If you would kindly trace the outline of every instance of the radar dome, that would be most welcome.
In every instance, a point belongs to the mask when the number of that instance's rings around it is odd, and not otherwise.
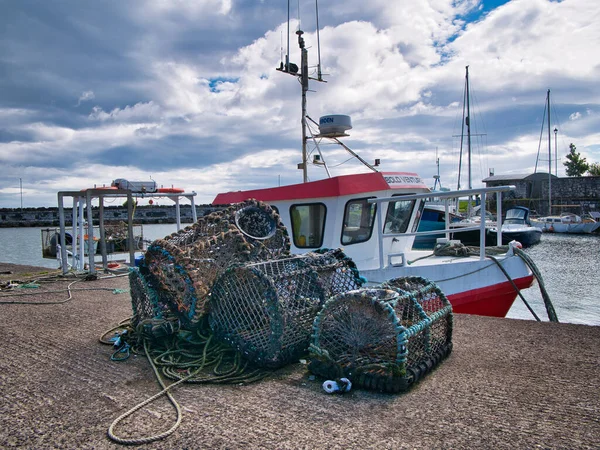
[[[319,123],[320,135],[330,137],[336,137],[347,136],[346,131],[352,128],[350,116],[346,115],[328,115],[320,117]]]

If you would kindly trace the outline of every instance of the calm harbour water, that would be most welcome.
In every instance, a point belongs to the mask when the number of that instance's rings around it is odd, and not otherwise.
[[[549,295],[554,305],[558,317],[561,322],[595,325],[600,325],[600,235],[577,235],[543,234],[541,243],[526,250],[538,267]],[[56,260],[42,258],[41,245],[41,228],[0,228],[0,262],[23,264],[52,268],[58,268]],[[539,287],[536,282],[532,288],[523,291],[524,296],[539,317],[545,321],[547,317]],[[150,240],[161,238],[177,230],[174,224],[166,225],[144,225],[143,230],[144,238]],[[521,299],[517,298],[507,317],[522,319],[533,320],[532,316],[523,303]],[[123,259],[124,255],[109,255],[109,259]]]

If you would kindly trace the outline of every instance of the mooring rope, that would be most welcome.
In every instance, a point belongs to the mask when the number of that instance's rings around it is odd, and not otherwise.
[[[554,322],[559,322],[554,308],[544,284],[542,276],[534,262],[523,250],[515,247],[513,252],[521,258],[530,269],[538,282],[548,317],[549,321]],[[451,256],[462,257],[477,256],[481,253],[479,247],[466,246],[447,243],[436,245],[432,253],[408,262],[408,264],[412,264],[417,261],[434,256]],[[541,320],[523,296],[520,290],[506,270],[494,255],[500,255],[507,252],[508,246],[485,247],[485,257],[493,261],[498,266],[532,315],[537,321]],[[483,270],[486,268],[481,268],[476,271]],[[459,278],[464,275],[461,275],[454,278]],[[440,281],[448,281],[446,280],[437,280]]]
[[[538,282],[548,317],[551,322],[559,322],[554,308],[549,295],[547,291],[541,274],[539,270],[534,262],[529,255],[527,255],[522,249],[515,248],[514,250],[517,255],[522,259],[531,270]]]
[[[559,322],[550,298],[545,287],[542,276],[532,259],[522,250],[515,247],[514,250],[515,255],[519,256],[531,270],[533,275],[537,279],[544,302],[549,321],[552,322]],[[537,321],[541,321],[540,319],[523,296],[520,290],[516,285],[510,276],[498,260],[494,257],[490,255],[486,255],[486,257],[494,261],[504,274],[528,309]]]
[[[540,319],[531,307],[522,294],[520,290],[511,277],[499,261],[495,257],[490,255],[485,256],[490,259],[495,262],[495,263],[503,273],[525,305],[537,321],[541,321]]]

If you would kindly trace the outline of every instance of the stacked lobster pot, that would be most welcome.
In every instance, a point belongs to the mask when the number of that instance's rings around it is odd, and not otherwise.
[[[324,250],[297,256],[289,255],[289,237],[277,213],[268,205],[253,200],[231,206],[202,218],[196,224],[150,244],[139,270],[130,271],[130,281],[133,311],[132,325],[139,335],[160,339],[182,331],[201,330],[206,335],[210,331],[222,342],[226,342],[255,366],[274,368],[290,362],[308,349],[314,318],[328,297],[360,287],[365,280],[360,277],[355,265],[341,250]]]
[[[305,353],[309,345],[314,319],[327,299],[340,293],[359,288],[363,283],[353,262],[340,250],[326,250],[316,253],[312,253],[279,259],[234,266],[223,273],[215,283],[211,291],[209,320],[210,326],[217,338],[228,343],[256,366],[274,368],[290,363]]]
[[[436,284],[420,277],[407,277],[392,280],[375,289],[363,289],[342,293],[328,300],[315,319],[311,345],[309,369],[317,375],[331,379],[348,378],[354,387],[394,393],[404,391],[439,364],[452,351],[452,311],[450,303]]]
[[[130,272],[133,313],[132,325],[136,328],[142,325],[144,329],[154,335],[177,331],[180,327],[193,328],[201,325],[207,314],[207,303],[211,288],[216,279],[231,265],[289,256],[290,243],[288,234],[277,213],[268,205],[253,200],[249,200],[212,213],[199,219],[196,223],[162,239],[154,241],[148,248],[139,270]]]

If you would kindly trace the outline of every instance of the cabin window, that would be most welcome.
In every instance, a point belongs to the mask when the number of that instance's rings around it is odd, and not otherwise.
[[[397,200],[389,203],[384,226],[384,233],[405,233],[407,230],[414,207],[415,203],[415,200]]]
[[[412,230],[411,232],[415,234],[418,230],[421,219],[422,221],[423,212],[424,214],[425,201],[421,200],[417,200],[418,205],[417,207],[416,218],[413,224]],[[444,223],[445,221],[445,214],[444,216]]]
[[[349,245],[364,242],[369,240],[372,234],[376,210],[376,204],[369,204],[367,198],[350,200],[345,207],[341,243],[344,245]]]
[[[290,212],[294,245],[298,248],[320,248],[323,242],[326,214],[326,206],[321,203],[314,203],[310,204],[305,204],[291,205]]]

